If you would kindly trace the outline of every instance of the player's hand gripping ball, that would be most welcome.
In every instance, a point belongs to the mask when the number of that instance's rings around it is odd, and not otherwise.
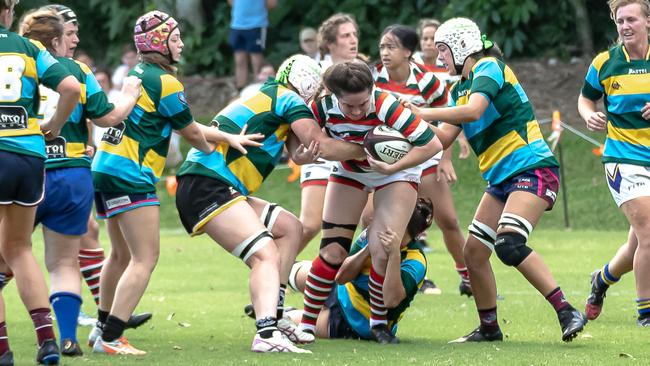
[[[367,133],[364,139],[364,148],[367,153],[375,159],[390,164],[392,164],[404,157],[412,148],[412,144],[397,130],[385,125],[377,126]]]

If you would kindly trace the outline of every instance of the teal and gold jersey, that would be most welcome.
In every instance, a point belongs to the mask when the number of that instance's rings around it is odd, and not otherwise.
[[[290,130],[290,124],[301,119],[313,119],[311,112],[301,97],[283,85],[272,80],[268,80],[257,93],[247,99],[233,103],[221,111],[212,121],[222,131],[238,135],[246,125],[248,134],[259,133],[264,135],[263,146],[259,147],[247,147],[247,156],[225,144],[220,144],[213,153],[207,154],[195,149],[190,150],[186,159],[179,170],[178,176],[191,174],[207,176],[222,181],[238,190],[242,195],[250,195],[257,191],[267,176],[273,171],[281,156],[283,147]]]
[[[58,138],[46,142],[46,150],[47,158],[45,164],[45,169],[51,169],[71,167],[90,167],[91,159],[86,155],[85,151],[89,136],[86,119],[100,118],[112,111],[114,107],[108,100],[106,95],[101,88],[94,75],[88,66],[80,62],[68,58],[56,57],[57,61],[67,69],[77,80],[80,84],[81,93],[79,101],[62,129]],[[40,85],[41,101],[39,111],[39,117],[44,121],[49,121],[55,111],[59,98],[59,94],[49,88]]]
[[[155,191],[155,184],[161,177],[164,167],[172,130],[182,130],[194,121],[185,98],[183,85],[177,78],[157,65],[148,63],[140,63],[128,74],[142,79],[141,94],[134,108],[125,121],[114,127],[109,128],[105,133],[92,163],[93,181],[96,191],[107,193],[149,193]]]
[[[45,158],[45,142],[39,126],[37,115],[40,101],[38,86],[40,83],[54,90],[64,78],[70,75],[51,55],[41,43],[27,39],[0,26],[0,79],[2,83],[0,87],[0,150],[4,150],[38,157]]]
[[[369,300],[368,285],[371,265],[371,261],[369,257],[358,275],[352,282],[337,286],[338,302],[348,323],[355,332],[365,339],[371,339],[369,321],[371,312]],[[425,278],[427,267],[426,257],[415,241],[411,241],[401,249],[401,279],[405,290],[406,296],[397,307],[388,310],[387,316],[389,328],[394,335],[397,331],[397,324],[413,300]],[[368,245],[367,228],[359,236],[351,248],[350,255],[354,254]]]
[[[482,176],[491,185],[498,184],[520,172],[538,167],[560,166],[544,139],[528,98],[513,72],[506,64],[495,58],[487,57],[479,60],[473,67],[468,78],[460,80],[452,87],[450,106],[458,106],[467,104],[472,93],[481,93],[490,104],[478,120],[461,124],[462,128],[473,150],[477,155]]]
[[[641,110],[650,99],[650,50],[643,60],[631,60],[624,46],[618,45],[606,51],[601,53],[594,58],[587,72],[581,94],[588,99],[596,101],[603,97],[608,122],[607,127],[607,136],[602,157],[603,162],[615,162],[646,166],[650,165],[650,124],[642,116]]]

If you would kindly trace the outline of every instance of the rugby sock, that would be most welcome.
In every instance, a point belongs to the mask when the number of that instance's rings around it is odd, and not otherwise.
[[[456,263],[455,266],[456,270],[461,278],[462,282],[469,284],[470,283],[469,274],[469,273],[465,265],[463,264]]]
[[[485,310],[478,309],[480,324],[483,329],[490,330],[498,329],[499,328],[497,316],[497,307],[487,309],[483,309]]]
[[[82,299],[76,294],[68,292],[58,292],[51,295],[49,299],[55,314],[59,331],[60,339],[70,339],[76,342],[77,340],[76,334],[77,322],[82,302]]]
[[[375,270],[374,266],[372,266],[370,272],[369,280],[368,282],[370,306],[371,311],[369,324],[371,328],[379,324],[387,324],[387,310],[384,304],[383,297],[383,289],[384,277],[378,274]]]
[[[605,288],[618,282],[621,279],[612,275],[609,270],[609,264],[608,262],[598,274],[596,278],[598,283],[600,286],[604,286]]]
[[[320,312],[334,285],[334,281],[340,265],[334,265],[327,263],[320,255],[313,260],[306,282],[304,293],[304,302],[303,315],[300,324],[300,328],[314,333],[317,319]]]
[[[564,295],[559,286],[553,290],[547,295],[545,296],[548,302],[552,305],[556,312],[560,311],[570,305],[568,301],[566,300]]]
[[[98,312],[97,310],[98,315],[97,326],[101,329],[103,329],[103,326],[107,321],[109,314],[109,312],[105,311],[102,310],[98,308]]]
[[[81,273],[91,292],[94,300],[97,305],[99,305],[99,287],[100,275],[103,265],[105,259],[104,250],[101,248],[97,249],[80,249],[78,256],[79,265]]]
[[[267,339],[272,337],[273,331],[277,330],[277,319],[272,317],[266,317],[255,321],[256,323],[257,333],[263,338]]]
[[[643,299],[638,299],[636,300],[637,304],[637,309],[639,316],[639,318],[645,318],[650,316],[650,298],[641,298]]]
[[[4,355],[6,352],[10,350],[9,345],[7,331],[6,324],[4,321],[0,323],[0,356]]]
[[[38,308],[29,311],[36,333],[39,347],[47,340],[55,340],[55,335],[53,330],[51,312],[49,308]]]
[[[284,315],[284,305],[286,289],[287,285],[285,284],[280,284],[278,301],[276,318],[281,320]]]
[[[102,340],[105,342],[111,342],[121,337],[123,333],[127,323],[114,316],[109,315],[106,321],[103,326]]]

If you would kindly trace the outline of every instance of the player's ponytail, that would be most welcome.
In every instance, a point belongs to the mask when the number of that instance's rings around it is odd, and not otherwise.
[[[177,73],[177,68],[171,64],[168,56],[163,56],[162,54],[151,52],[146,53],[141,53],[140,56],[142,62],[148,63],[155,64],[159,66],[164,70],[174,75],[178,74]]]
[[[25,37],[38,41],[44,45],[50,53],[55,54],[53,40],[57,38],[62,42],[63,32],[63,19],[53,11],[48,9],[39,9],[25,14],[21,20],[19,27],[19,34]]]

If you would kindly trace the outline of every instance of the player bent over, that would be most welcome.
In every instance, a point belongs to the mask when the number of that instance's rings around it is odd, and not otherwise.
[[[365,156],[360,146],[328,138],[318,126],[305,102],[313,97],[320,82],[320,69],[317,63],[307,56],[296,55],[285,61],[278,71],[276,80],[267,81],[255,95],[228,106],[214,118],[213,123],[219,130],[234,133],[248,132],[263,136],[263,145],[249,148],[246,155],[220,144],[210,155],[193,149],[179,170],[176,203],[183,226],[192,236],[206,233],[226,250],[244,261],[251,269],[249,286],[256,319],[257,331],[250,350],[257,352],[309,352],[293,345],[282,333],[299,343],[313,342],[313,335],[304,333],[283,318],[284,294],[290,270],[297,254],[302,234],[302,226],[296,217],[276,205],[250,196],[258,189],[277,164],[288,136],[293,133],[295,137],[288,137],[291,146],[296,137],[308,148],[290,146],[289,150],[294,152],[293,160],[297,162],[313,161],[322,153],[322,157],[329,160],[341,160]],[[300,158],[301,151],[308,159]]]

